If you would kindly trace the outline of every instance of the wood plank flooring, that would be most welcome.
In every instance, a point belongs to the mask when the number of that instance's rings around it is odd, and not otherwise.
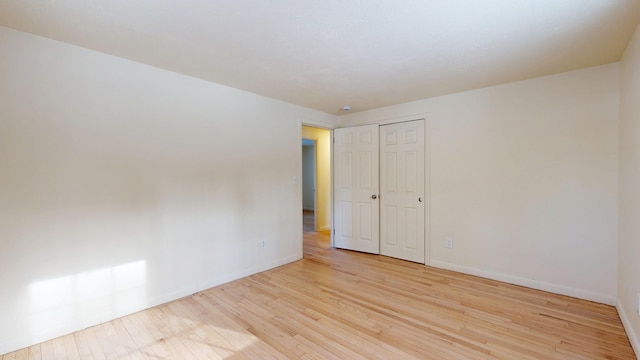
[[[304,236],[305,259],[198,293],[188,297],[12,353],[0,356],[1,360],[18,359],[360,359],[636,359],[615,308],[599,304],[388,258],[329,248],[329,233],[307,232]]]

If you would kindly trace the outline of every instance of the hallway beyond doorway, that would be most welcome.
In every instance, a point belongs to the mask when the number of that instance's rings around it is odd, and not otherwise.
[[[315,221],[314,223],[315,216],[314,211],[307,210],[303,210],[303,231],[306,232],[315,232]]]

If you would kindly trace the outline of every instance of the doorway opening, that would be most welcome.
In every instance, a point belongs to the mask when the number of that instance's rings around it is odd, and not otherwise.
[[[303,205],[303,228],[305,232],[312,231],[317,231],[316,224],[316,209],[315,205],[316,191],[317,186],[316,181],[316,141],[314,140],[302,138],[302,189]]]
[[[331,213],[331,130],[303,125],[301,149],[302,155],[302,190],[303,228],[305,245],[308,238],[313,237],[315,242],[319,239],[326,243],[326,247],[330,247]]]

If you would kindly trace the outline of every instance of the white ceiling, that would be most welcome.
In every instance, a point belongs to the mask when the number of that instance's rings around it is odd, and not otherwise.
[[[344,104],[358,111],[618,61],[640,19],[640,0],[323,0],[47,0],[0,0],[0,25],[47,37],[338,115]]]

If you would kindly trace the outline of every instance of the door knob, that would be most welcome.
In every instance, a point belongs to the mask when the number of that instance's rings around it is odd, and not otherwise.
[[[422,197],[419,197],[418,200],[419,202],[423,202],[423,201]]]
[[[377,195],[374,194],[370,197],[375,200],[376,198],[377,200]]]

